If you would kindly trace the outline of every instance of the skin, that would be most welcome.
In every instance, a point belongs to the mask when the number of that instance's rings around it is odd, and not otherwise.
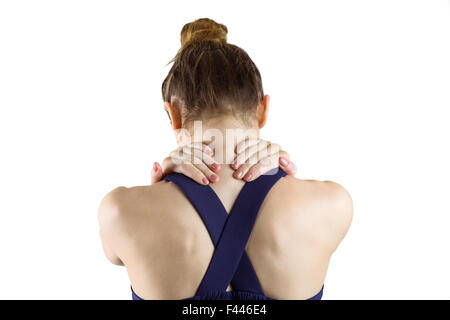
[[[235,150],[236,155],[231,167],[235,171],[232,176],[236,179],[242,179],[248,182],[254,180],[271,169],[279,166],[284,171],[289,175],[295,176],[297,169],[294,163],[289,160],[289,154],[278,145],[259,139],[259,134],[258,137],[244,137],[241,142],[236,145]],[[206,144],[201,141],[187,145],[179,143],[181,146],[164,159],[162,165],[157,162],[154,163],[152,173],[152,184],[161,180],[164,176],[174,172],[184,174],[200,184],[206,185],[212,182],[216,182],[220,180],[220,176],[216,174],[220,171],[221,165],[213,159],[214,151]],[[182,129],[182,124],[181,113],[178,100],[174,97],[171,102],[165,102],[164,107],[171,121],[171,124],[174,131]],[[258,127],[261,128],[265,125],[267,117],[270,96],[266,95],[257,108]],[[228,127],[241,127],[240,122],[236,125],[235,121],[231,121]],[[174,158],[184,161],[181,165],[174,162]],[[225,127],[223,123],[217,124],[211,127]],[[200,164],[194,164],[194,158],[197,160],[201,159]],[[201,152],[200,158],[194,156],[196,152]],[[259,154],[263,150],[267,151],[265,155]]]
[[[182,146],[173,151],[170,156],[166,157],[161,165],[157,162],[154,163],[151,175],[152,184],[162,180],[163,177],[173,172],[177,172],[185,175],[200,184],[206,185],[221,180],[219,175],[222,165],[214,160],[214,151],[206,144],[198,143],[194,143],[187,146]],[[254,180],[271,169],[279,166],[284,171],[289,175],[295,176],[297,169],[296,165],[289,159],[289,154],[285,151],[281,150],[280,146],[260,139],[254,140],[246,139],[238,144],[235,149],[236,154],[235,159],[231,166],[234,171],[233,176],[236,179],[242,179],[245,181],[250,181]],[[183,159],[183,163],[178,163],[174,161],[175,154],[177,160]],[[261,155],[260,150],[265,150],[267,154]],[[198,161],[194,162],[193,158]]]
[[[189,201],[173,183],[158,180],[164,168],[153,169],[154,185],[128,188],[120,187],[107,194],[99,207],[100,232],[105,253],[108,259],[116,265],[125,265],[134,291],[143,299],[181,299],[193,296],[207,268],[214,251],[214,247],[202,220]],[[278,181],[269,192],[263,203],[246,247],[247,252],[266,296],[277,299],[307,299],[319,292],[324,282],[331,256],[344,237],[351,223],[353,212],[352,201],[347,191],[337,183],[297,179],[292,176],[286,176]],[[235,165],[223,165],[216,173],[221,178],[210,184],[229,213],[245,181],[235,177],[236,171],[246,163]],[[174,129],[181,128],[181,110],[174,101],[166,102],[165,107],[171,118]],[[267,95],[257,108],[255,127],[261,128],[266,122],[269,99]],[[224,117],[207,123],[210,127],[225,129],[240,122]],[[224,146],[224,152],[233,153],[238,162],[246,162],[239,157],[239,144]],[[249,172],[251,165],[242,177]],[[230,285],[227,290],[232,290]]]

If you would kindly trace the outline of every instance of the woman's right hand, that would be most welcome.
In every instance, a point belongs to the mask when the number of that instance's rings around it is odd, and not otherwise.
[[[210,182],[215,182],[219,180],[219,176],[216,174],[220,169],[220,164],[213,159],[213,150],[208,145],[200,143],[194,143],[192,144],[177,148],[176,150],[172,151],[170,155],[164,159],[161,165],[157,162],[154,163],[151,176],[152,184],[162,180],[163,177],[173,172],[176,172],[184,175],[203,185],[207,185]]]

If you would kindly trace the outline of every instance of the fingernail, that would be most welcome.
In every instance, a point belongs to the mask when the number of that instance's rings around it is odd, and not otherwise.
[[[218,180],[219,179],[217,175],[215,174],[211,174],[210,177],[211,181],[215,181],[214,182]]]
[[[158,167],[156,161],[153,166],[154,173],[155,172],[159,171],[158,170]]]
[[[215,170],[219,167],[218,166],[216,163],[213,163],[211,166],[212,169]]]
[[[251,180],[252,176],[252,175],[253,174],[249,173],[245,175],[244,180],[249,181]]]
[[[237,169],[237,162],[236,161],[232,163],[232,167],[233,169]]]
[[[282,157],[280,157],[280,161],[281,165],[285,167],[288,166],[289,162],[288,160]]]
[[[202,181],[205,185],[208,184],[208,179],[204,178],[203,177]]]
[[[243,172],[241,171],[236,171],[235,173],[235,177],[240,179],[242,176]]]

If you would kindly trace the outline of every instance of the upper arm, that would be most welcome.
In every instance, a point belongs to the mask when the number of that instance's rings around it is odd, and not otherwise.
[[[98,211],[99,230],[104,252],[107,258],[111,263],[122,266],[123,264],[116,251],[116,243],[119,229],[121,205],[126,188],[122,187],[118,187],[106,195],[101,202]]]
[[[326,198],[324,199],[327,204],[323,213],[325,218],[325,226],[331,250],[334,252],[340,243],[341,243],[350,227],[353,217],[353,203],[350,195],[344,187],[334,182],[326,181],[324,183]]]

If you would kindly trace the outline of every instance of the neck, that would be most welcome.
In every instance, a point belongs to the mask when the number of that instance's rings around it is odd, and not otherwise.
[[[250,127],[243,125],[243,122],[233,117],[221,117],[213,119],[195,121],[192,125],[177,132],[177,141],[180,146],[199,142],[207,144],[214,150],[214,156],[216,161],[223,164],[231,164],[235,157],[235,149],[238,144],[248,138],[251,139],[255,139],[259,138],[259,131],[257,127]]]

